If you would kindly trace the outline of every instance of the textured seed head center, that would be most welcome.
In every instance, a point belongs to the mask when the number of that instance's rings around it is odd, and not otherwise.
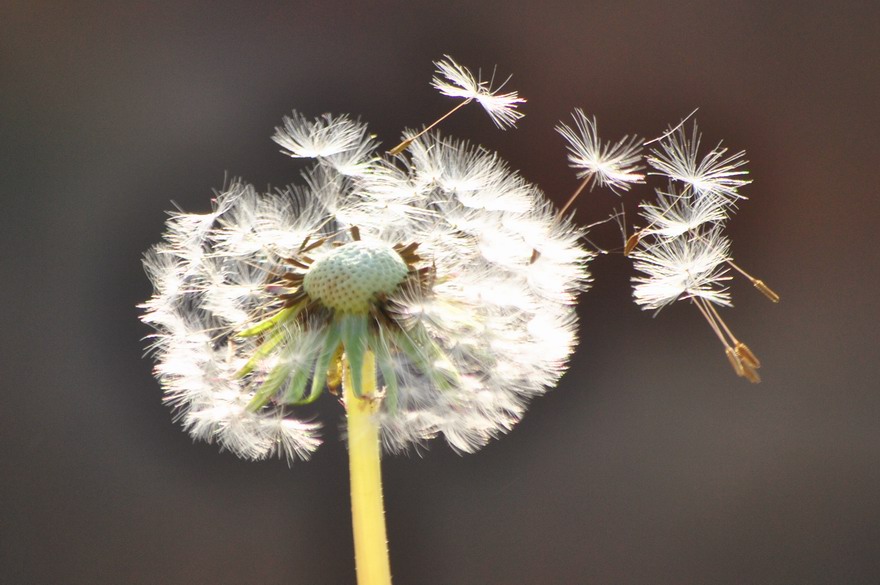
[[[367,312],[378,295],[392,293],[405,278],[408,272],[408,266],[394,249],[386,244],[357,241],[345,244],[313,263],[304,277],[303,288],[312,299],[319,301],[327,307],[341,312],[358,313]]]

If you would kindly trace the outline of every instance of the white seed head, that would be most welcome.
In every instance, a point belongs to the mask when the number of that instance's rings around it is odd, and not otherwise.
[[[247,184],[235,182],[219,195],[210,214],[174,214],[163,241],[146,254],[145,264],[156,291],[144,305],[143,320],[156,329],[150,342],[166,401],[193,437],[215,443],[246,459],[276,456],[305,460],[320,444],[320,424],[298,408],[311,403],[336,382],[327,379],[341,348],[350,364],[361,362],[369,351],[376,361],[376,384],[382,391],[377,419],[386,451],[400,451],[442,435],[457,451],[472,452],[513,427],[524,414],[530,400],[551,388],[563,373],[576,342],[575,296],[589,281],[585,263],[593,256],[578,243],[583,232],[559,217],[542,193],[491,151],[429,133],[413,140],[407,153],[388,159],[376,152],[372,136],[343,117],[323,117],[313,122],[295,114],[284,130],[291,155],[316,157],[302,184],[281,192],[262,194]],[[328,310],[305,310],[304,295]],[[383,302],[381,315],[371,309]]]
[[[351,313],[365,313],[378,295],[393,293],[408,274],[408,266],[394,249],[388,244],[354,241],[335,249],[325,256],[315,261],[304,278],[303,285],[305,292],[312,298],[337,311]]]

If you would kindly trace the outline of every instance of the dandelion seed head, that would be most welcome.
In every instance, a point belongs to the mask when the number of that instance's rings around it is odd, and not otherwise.
[[[403,281],[408,271],[408,266],[394,249],[386,244],[356,241],[343,245],[314,262],[303,280],[303,290],[313,299],[334,310],[353,313],[366,312],[377,295],[392,293]]]
[[[589,280],[585,264],[592,256],[579,245],[580,230],[555,216],[543,195],[492,152],[430,133],[414,140],[408,155],[386,159],[374,153],[375,143],[364,127],[345,117],[325,116],[313,121],[294,113],[275,137],[292,155],[315,158],[301,185],[272,193],[262,193],[236,180],[219,193],[209,214],[173,214],[163,240],[145,255],[145,266],[155,294],[143,305],[143,320],[157,330],[150,338],[158,377],[177,418],[192,435],[250,460],[278,456],[289,460],[305,458],[320,445],[322,424],[302,418],[302,406],[319,398],[335,375],[342,354],[354,366],[368,351],[375,355],[381,404],[378,417],[386,450],[406,450],[442,435],[455,450],[470,452],[513,427],[523,414],[530,399],[545,392],[563,374],[576,340],[575,298]],[[544,253],[536,263],[529,260],[535,247]],[[346,165],[333,157],[349,155]]]

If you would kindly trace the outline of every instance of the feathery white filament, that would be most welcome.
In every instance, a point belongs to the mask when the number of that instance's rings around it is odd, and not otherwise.
[[[633,278],[635,302],[648,310],[658,310],[680,299],[699,297],[718,305],[730,306],[729,294],[721,284],[729,278],[725,276],[730,242],[716,230],[698,238],[682,237],[657,241],[650,246],[637,250],[632,254],[635,269],[646,276]]]
[[[690,186],[695,194],[719,198],[721,203],[730,204],[745,197],[737,191],[741,187],[751,182],[743,177],[749,173],[743,168],[746,163],[744,150],[726,157],[728,150],[719,145],[701,157],[700,152],[701,135],[695,121],[689,137],[683,125],[659,142],[659,147],[652,150],[647,162],[661,174]]]
[[[636,136],[631,137],[625,136],[616,143],[602,143],[598,136],[595,118],[588,118],[581,109],[576,109],[572,114],[575,124],[574,128],[560,122],[556,129],[568,143],[570,167],[578,169],[577,177],[581,178],[592,177],[598,186],[606,186],[613,190],[629,190],[632,184],[644,182],[644,174],[638,172],[643,168],[638,164],[642,161],[641,140]]]

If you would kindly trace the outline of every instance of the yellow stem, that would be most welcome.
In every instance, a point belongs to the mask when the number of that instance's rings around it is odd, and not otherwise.
[[[374,355],[369,351],[364,354],[362,399],[357,397],[352,386],[349,362],[344,363],[343,389],[346,408],[350,471],[353,532],[357,578],[358,585],[391,585],[391,580],[383,502],[381,475],[379,429],[374,416],[381,403],[376,391],[376,373]]]

